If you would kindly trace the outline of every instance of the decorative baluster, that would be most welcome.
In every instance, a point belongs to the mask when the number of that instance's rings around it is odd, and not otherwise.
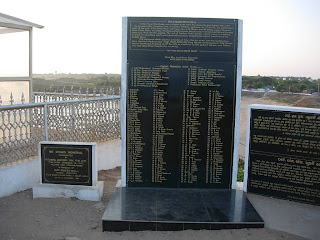
[[[54,93],[53,101],[57,101],[57,88]]]
[[[71,94],[71,99],[73,99],[73,86],[71,86],[71,92],[70,90]]]
[[[93,91],[93,97],[96,97],[96,88],[94,88]]]
[[[10,98],[10,103],[12,106],[14,102],[14,98],[12,93],[11,91]]]
[[[62,96],[62,100],[65,100],[65,86],[63,86]]]
[[[0,94],[0,107],[2,104],[2,99]]]
[[[115,100],[116,108],[117,111],[119,108],[119,101]]]
[[[21,99],[21,103],[24,104],[25,100],[24,93],[22,91]]]
[[[103,90],[101,88],[99,92],[101,92],[99,94],[101,98],[103,95]]]
[[[62,91],[61,94],[59,88],[58,90],[57,93],[58,91],[57,99],[58,101],[62,101],[63,99],[63,95]]]
[[[116,120],[115,119],[115,111],[116,107],[114,99],[112,102],[112,121]]]
[[[44,102],[47,102],[47,93],[45,88],[44,95]]]
[[[78,98],[81,99],[82,99],[82,92],[81,91],[82,89],[80,85],[78,93]]]
[[[87,86],[86,93],[86,98],[89,98],[89,88]]]
[[[108,87],[105,92],[106,92],[106,96],[108,97],[109,96],[109,92]]]

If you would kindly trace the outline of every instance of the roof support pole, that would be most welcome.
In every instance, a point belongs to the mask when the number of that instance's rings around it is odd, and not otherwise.
[[[32,98],[33,94],[33,83],[32,76],[33,78],[32,69],[32,39],[33,33],[32,28],[29,31],[29,101],[31,104],[33,97]]]

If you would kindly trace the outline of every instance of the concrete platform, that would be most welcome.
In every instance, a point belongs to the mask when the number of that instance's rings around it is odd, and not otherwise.
[[[84,186],[74,185],[52,184],[38,184],[33,187],[33,198],[72,198],[72,197],[76,198],[80,200],[96,201],[100,201],[103,195],[103,190],[104,182],[102,181],[98,181],[96,186]]]
[[[265,226],[274,229],[286,232],[309,239],[313,239],[316,240],[320,239],[320,206],[311,205],[284,200],[268,197],[252,194],[246,194],[248,198],[257,211],[265,222]]]
[[[158,231],[194,230],[207,229],[205,230],[224,229],[261,228],[264,226],[264,222],[256,211],[244,195],[243,191],[224,189],[193,189],[171,188],[151,188],[117,187],[108,204],[102,219],[103,231],[141,231],[145,230]]]

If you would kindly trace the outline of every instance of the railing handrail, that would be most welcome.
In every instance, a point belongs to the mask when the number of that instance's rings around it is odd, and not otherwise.
[[[106,95],[111,96],[108,94],[99,92],[93,93],[80,93],[76,91],[72,92],[33,92],[34,95],[43,95],[41,94],[50,95],[56,95],[60,96],[65,95],[73,95],[90,96],[108,96]],[[115,95],[117,94],[113,94],[111,95]]]
[[[72,103],[87,102],[92,101],[107,100],[120,99],[120,96],[110,96],[106,97],[91,98],[83,99],[78,99],[68,100],[56,101],[48,102],[30,103],[20,104],[10,105],[6,105],[0,106],[0,111],[2,110],[6,110],[18,108],[28,108],[39,107],[48,105],[61,104]]]
[[[102,94],[98,92],[99,93],[90,93],[86,94],[88,93],[71,92],[33,92],[34,95],[41,95],[54,96],[52,95],[61,96],[73,96],[71,95],[76,96],[101,96],[106,95],[108,94],[102,93]]]

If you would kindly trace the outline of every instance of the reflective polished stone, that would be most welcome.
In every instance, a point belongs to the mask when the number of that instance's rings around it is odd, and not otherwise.
[[[227,229],[250,228],[260,228],[264,226],[264,222],[244,194],[243,191],[224,189],[181,189],[159,188],[132,188],[116,188],[108,204],[102,219],[103,227],[103,231],[138,231],[142,230],[169,231],[192,229],[196,230],[201,229]]]

